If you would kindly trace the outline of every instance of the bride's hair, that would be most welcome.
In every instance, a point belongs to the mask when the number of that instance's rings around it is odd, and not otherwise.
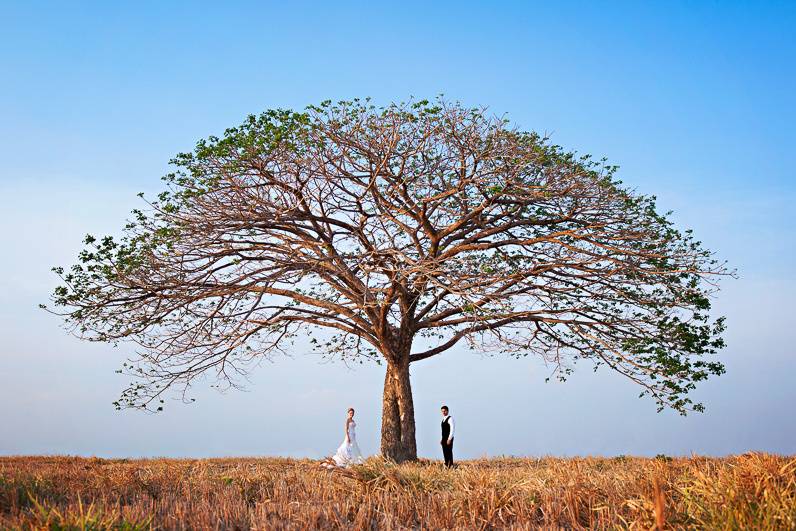
[[[348,408],[347,412],[355,412],[354,408],[350,407],[351,408]]]

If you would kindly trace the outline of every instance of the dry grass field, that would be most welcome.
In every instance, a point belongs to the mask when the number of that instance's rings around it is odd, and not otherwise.
[[[458,468],[448,471],[435,462],[394,465],[374,458],[356,469],[325,471],[314,461],[271,458],[126,460],[62,457],[0,457],[0,529],[402,529],[413,528],[436,529],[618,528],[645,529],[796,529],[796,458],[754,453],[728,458],[591,458],[493,459],[462,462]]]

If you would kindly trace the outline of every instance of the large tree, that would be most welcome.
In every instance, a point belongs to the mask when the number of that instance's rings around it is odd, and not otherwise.
[[[439,99],[375,107],[367,101],[325,102],[301,112],[272,109],[206,140],[172,160],[178,171],[165,177],[167,189],[131,218],[120,238],[87,236],[77,264],[68,270],[54,268],[63,281],[52,297],[70,329],[84,339],[106,342],[132,340],[139,356],[124,366],[138,376],[123,393],[116,407],[160,408],[168,388],[186,389],[196,377],[208,373],[233,386],[262,358],[287,349],[299,331],[327,330],[311,341],[327,355],[376,359],[386,365],[381,442],[383,456],[399,461],[417,458],[410,364],[444,353],[461,342],[477,350],[541,356],[564,378],[580,358],[610,367],[638,384],[658,405],[682,412],[703,407],[686,396],[701,379],[724,372],[723,364],[708,357],[722,347],[723,319],[709,318],[710,294],[717,289],[715,279],[729,271],[687,231],[679,232],[668,218],[656,211],[654,199],[626,188],[614,177],[616,167],[565,151],[537,134],[524,132],[489,113]]]

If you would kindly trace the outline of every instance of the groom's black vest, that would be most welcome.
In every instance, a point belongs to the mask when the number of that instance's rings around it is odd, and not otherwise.
[[[448,421],[452,417],[448,416],[441,423],[442,436],[442,440],[445,441],[449,438],[450,432],[450,425]]]

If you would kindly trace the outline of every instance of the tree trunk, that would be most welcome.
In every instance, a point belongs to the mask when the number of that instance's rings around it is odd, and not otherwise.
[[[417,459],[417,453],[415,435],[415,425],[413,401],[410,380],[408,355],[402,360],[388,363],[385,379],[383,401],[383,409],[381,439],[381,452],[383,456],[398,463]]]

